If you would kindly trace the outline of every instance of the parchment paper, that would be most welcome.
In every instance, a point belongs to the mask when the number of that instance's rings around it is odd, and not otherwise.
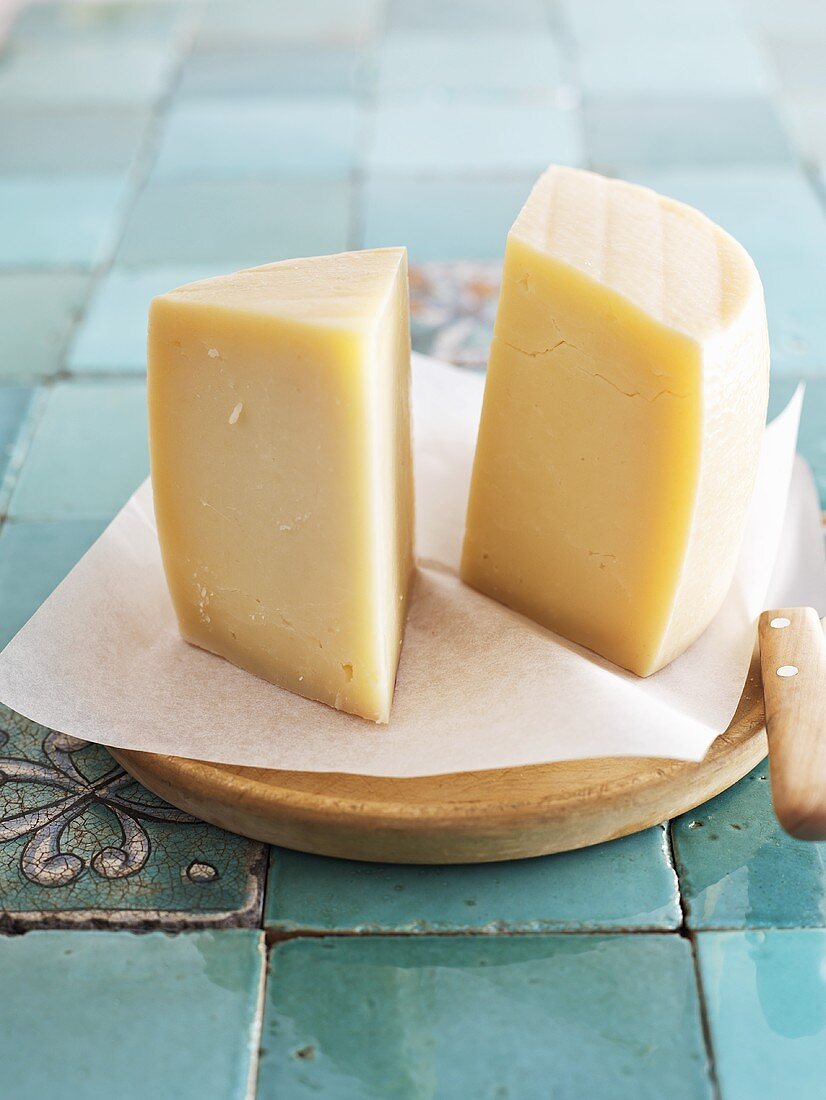
[[[802,391],[766,431],[758,481],[735,581],[722,611],[699,641],[672,665],[644,681],[547,632],[460,583],[457,572],[468,485],[483,388],[482,377],[415,356],[414,405],[419,571],[389,726],[376,726],[282,690],[180,640],[164,580],[154,526],[149,483],[143,484],[85,557],[0,655],[0,701],[46,726],[103,744],[224,762],[295,770],[344,772],[403,777],[520,765],[611,754],[700,759],[734,714],[753,649],[757,614],[767,605],[810,604],[824,612],[826,581],[817,496],[808,468],[794,460]]]

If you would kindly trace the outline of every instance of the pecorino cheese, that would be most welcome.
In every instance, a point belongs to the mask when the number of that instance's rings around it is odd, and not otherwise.
[[[388,721],[404,628],[412,566],[413,493],[409,412],[410,354],[406,250],[391,248],[277,263],[187,285],[152,300],[149,328],[149,396],[151,464],[158,533],[171,596],[183,638],[291,691],[378,722]]]
[[[509,233],[470,496],[462,568],[465,582],[552,630],[645,677],[680,655],[702,632],[719,609],[731,581],[756,472],[767,401],[768,341],[762,287],[753,261],[735,240],[697,211],[644,188],[583,171],[552,167],[539,180]]]

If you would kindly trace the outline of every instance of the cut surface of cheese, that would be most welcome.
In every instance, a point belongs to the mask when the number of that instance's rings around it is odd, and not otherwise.
[[[734,239],[696,210],[641,187],[580,170],[552,167],[539,179],[508,237],[469,503],[462,567],[465,582],[543,625],[639,675],[652,674],[686,650],[718,611],[732,579],[758,463],[768,392],[768,340],[762,287],[753,261]]]
[[[187,285],[154,299],[150,310],[148,375],[151,467],[159,540],[171,595],[183,638],[291,691],[375,721],[388,721],[407,610],[412,567],[413,495],[409,408],[410,352],[406,251],[392,248],[281,262]]]

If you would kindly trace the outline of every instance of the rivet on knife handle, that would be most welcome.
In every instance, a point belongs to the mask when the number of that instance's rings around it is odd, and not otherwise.
[[[799,839],[826,840],[826,644],[823,627],[816,611],[811,608],[788,608],[765,611],[759,619],[759,635],[772,794],[776,815],[785,830]]]

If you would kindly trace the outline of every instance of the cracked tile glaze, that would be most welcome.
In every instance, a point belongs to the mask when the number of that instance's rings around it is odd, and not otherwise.
[[[46,729],[0,706],[0,892],[4,908],[0,921],[12,927],[67,923],[160,924],[175,926],[203,923],[247,924],[258,920],[264,873],[264,846],[209,826],[163,802],[135,782],[102,747]]]

